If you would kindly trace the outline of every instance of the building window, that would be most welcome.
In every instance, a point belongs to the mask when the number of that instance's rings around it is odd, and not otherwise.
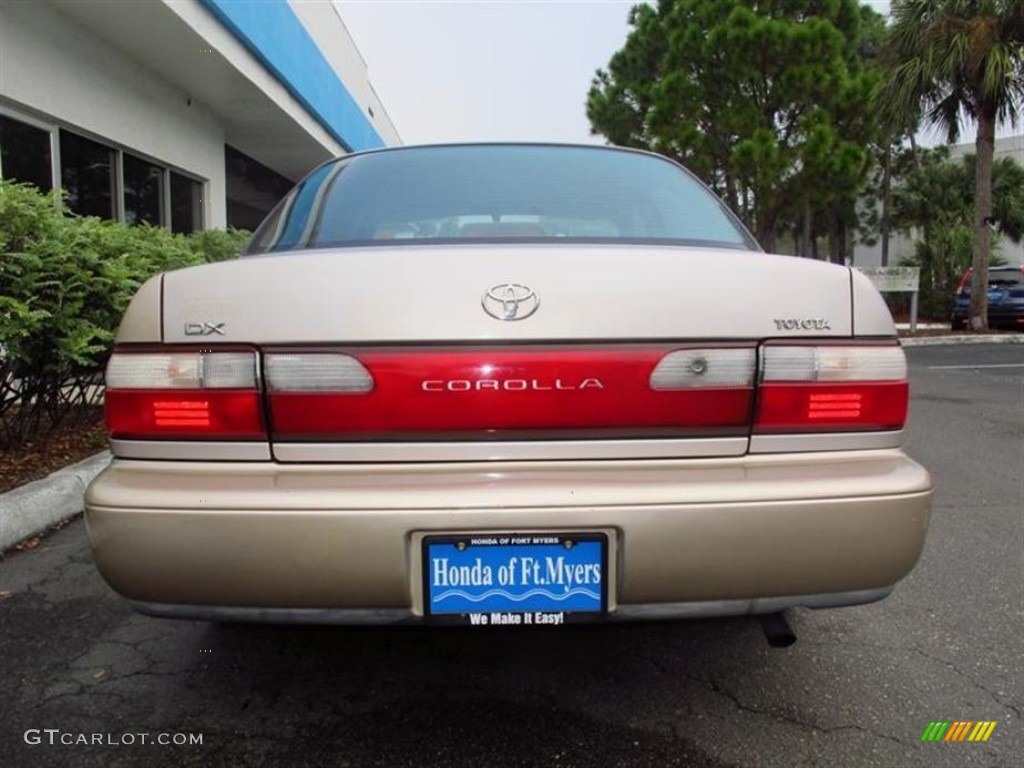
[[[79,215],[117,219],[115,173],[115,151],[104,145],[62,129],[60,135],[61,181],[70,210]]]
[[[50,126],[36,118],[14,112],[0,107],[0,178],[32,184],[45,193],[57,187],[62,188],[68,209],[76,214],[120,221],[129,225],[165,226],[176,233],[189,233],[203,229],[203,182],[128,152],[55,125]]]
[[[170,228],[173,233],[182,233],[186,234],[203,229],[201,199],[202,185],[198,182],[172,171],[170,175],[170,189],[171,215]]]
[[[231,227],[255,230],[261,222],[294,185],[292,181],[230,146],[225,145],[226,174],[226,202],[227,224]]]
[[[53,188],[52,169],[51,140],[50,132],[0,114],[0,176],[13,181],[34,184],[40,191],[47,192]]]
[[[160,227],[163,217],[163,177],[164,169],[158,166],[127,153],[122,153],[122,167],[124,211],[124,222],[130,225],[139,224],[147,224]]]

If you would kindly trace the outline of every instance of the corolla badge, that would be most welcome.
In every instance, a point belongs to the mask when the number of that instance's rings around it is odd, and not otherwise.
[[[539,307],[539,298],[536,292],[531,288],[521,284],[507,283],[494,286],[485,293],[482,299],[483,309],[491,316],[499,320],[514,321],[526,319],[536,312]]]

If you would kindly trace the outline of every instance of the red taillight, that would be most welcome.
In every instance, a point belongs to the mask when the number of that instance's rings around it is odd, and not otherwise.
[[[621,346],[407,348],[272,350],[264,352],[266,393],[260,388],[256,352],[251,349],[193,349],[172,347],[165,350],[118,348],[107,369],[106,415],[111,437],[125,439],[266,441],[270,435],[281,441],[469,439],[540,439],[731,436],[901,429],[906,419],[908,398],[905,358],[899,344],[825,344],[769,342],[758,352],[752,344],[678,347],[661,344]]]
[[[209,392],[173,392],[174,400],[168,400],[168,392],[159,390],[126,390],[108,389],[106,395],[106,415],[107,427],[112,437],[127,439],[165,438],[170,439],[235,439],[240,440],[265,438],[259,395],[256,391],[225,390]]]
[[[968,268],[964,273],[961,278],[958,284],[956,293],[957,291],[958,295],[963,293],[971,277],[972,269]]]
[[[273,435],[284,440],[383,438],[405,439],[435,435],[484,437],[513,432],[558,440],[584,430],[591,436],[746,433],[750,418],[755,354],[753,348],[679,350],[647,345],[635,347],[410,349],[349,350],[345,354],[319,353],[267,352],[266,365]]]
[[[159,400],[151,403],[156,426],[210,426],[210,404],[208,399],[201,401],[183,401],[179,400],[171,401]]]
[[[249,351],[206,352],[199,350],[178,350],[163,352],[134,352],[122,349],[114,352],[107,369],[107,388],[105,398],[106,424],[111,437],[122,439],[158,439],[247,440],[266,439],[260,394],[257,388],[255,352]]]
[[[908,384],[904,382],[873,382],[854,385],[819,384],[775,384],[762,387],[754,432],[788,432],[866,430],[896,430],[902,428],[907,414]]]
[[[762,358],[762,383],[759,388],[757,412],[754,427],[755,434],[839,431],[895,430],[903,428],[907,415],[909,394],[904,353],[898,345],[796,346],[779,344],[764,346]]]

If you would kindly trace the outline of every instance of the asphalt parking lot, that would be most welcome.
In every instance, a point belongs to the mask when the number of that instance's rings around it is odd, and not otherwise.
[[[43,541],[38,548],[0,560],[0,764],[12,766],[534,766],[973,766],[1015,766],[1024,750],[1024,653],[1024,345],[979,345],[909,348],[913,392],[909,452],[932,471],[939,487],[923,561],[889,599],[875,605],[823,612],[797,611],[791,619],[800,641],[788,650],[769,650],[755,621],[739,620],[529,630],[454,630],[238,627],[152,619],[133,614],[102,583],[91,564],[81,519]],[[922,731],[934,720],[997,721],[986,743],[921,743]],[[60,745],[62,734],[117,741],[132,733],[135,745]],[[152,740],[202,734],[201,746],[141,744]]]

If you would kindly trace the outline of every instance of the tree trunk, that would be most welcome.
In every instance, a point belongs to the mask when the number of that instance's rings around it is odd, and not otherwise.
[[[828,239],[827,243],[828,251],[827,258],[830,263],[841,264],[842,261],[840,253],[841,243],[841,220],[837,213],[836,207],[832,207],[828,215]]]
[[[974,331],[988,330],[987,313],[988,306],[987,296],[991,233],[989,223],[992,213],[992,171],[994,150],[995,110],[983,107],[979,112],[976,142],[976,174],[974,232],[970,318],[969,324]]]
[[[755,217],[757,226],[755,232],[756,238],[764,250],[769,253],[775,253],[775,216],[770,214],[762,208],[759,210],[755,199]]]
[[[881,222],[881,267],[887,267],[889,263],[890,219],[891,157],[891,142],[886,141],[883,169],[883,178]]]
[[[911,156],[913,165],[915,169],[919,169],[920,165],[918,148],[914,134],[910,131],[909,136],[909,141],[911,148]]]
[[[807,257],[811,256],[813,251],[811,243],[814,235],[813,230],[811,205],[809,199],[807,199],[804,206],[802,242],[802,256]]]
[[[727,204],[733,212],[740,216],[742,215],[739,203],[739,199],[735,181],[730,171],[726,170],[724,174],[724,179],[726,194],[726,198]]]

